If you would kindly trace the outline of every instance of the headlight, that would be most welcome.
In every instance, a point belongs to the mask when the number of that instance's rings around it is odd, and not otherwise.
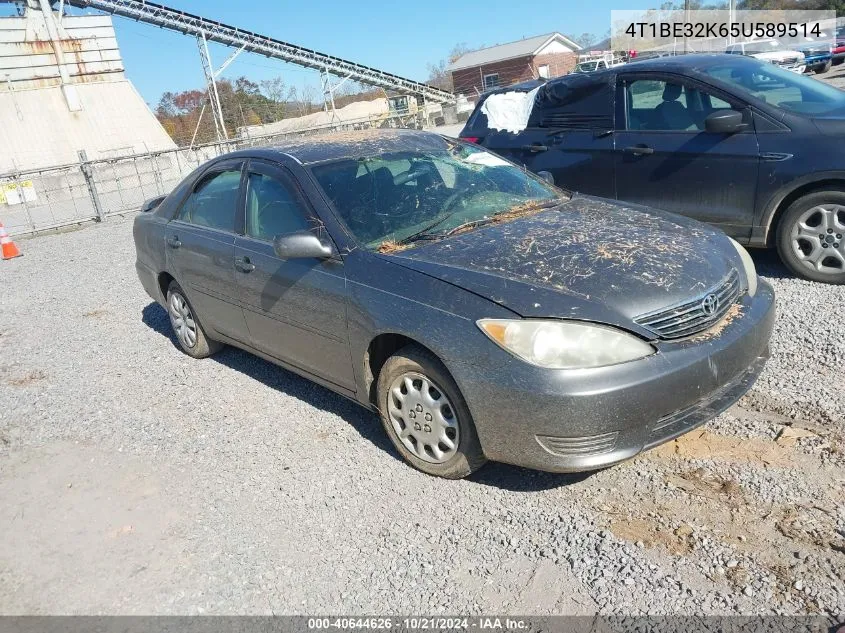
[[[758,282],[756,268],[754,263],[750,255],[746,249],[737,242],[731,238],[728,238],[734,246],[738,253],[743,263],[745,275],[746,277],[748,294],[753,297],[756,293]]]
[[[655,353],[655,349],[647,343],[625,332],[605,326],[573,321],[517,320],[482,319],[477,322],[482,331],[501,347],[527,362],[541,367],[559,369],[591,368],[617,364],[639,359]]]

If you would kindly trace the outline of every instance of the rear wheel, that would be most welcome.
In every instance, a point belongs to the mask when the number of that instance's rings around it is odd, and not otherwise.
[[[380,372],[377,387],[378,407],[382,423],[393,444],[408,463],[427,474],[453,479],[463,478],[481,467],[486,461],[481,448],[470,412],[456,384],[440,361],[429,352],[415,345],[410,345],[400,350],[386,361]]]
[[[798,276],[815,281],[837,284],[845,284],[845,191],[824,191],[807,195],[797,200],[787,209],[778,226],[777,233],[777,248],[784,263]]]
[[[203,329],[190,303],[178,283],[174,280],[170,283],[167,293],[167,308],[170,321],[180,349],[190,356],[197,358],[205,358],[220,350],[223,345],[208,338]]]
[[[829,71],[831,67],[832,63],[833,62],[829,60],[822,66],[817,68],[815,71],[816,74],[823,74]]]

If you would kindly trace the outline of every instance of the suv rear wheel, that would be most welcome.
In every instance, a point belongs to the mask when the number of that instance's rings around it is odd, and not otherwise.
[[[845,191],[823,191],[810,194],[798,199],[789,206],[778,225],[776,238],[778,251],[782,260],[796,275],[809,280],[837,284],[845,284]]]

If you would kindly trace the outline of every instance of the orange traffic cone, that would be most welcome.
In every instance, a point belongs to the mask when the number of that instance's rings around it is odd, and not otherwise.
[[[8,234],[1,221],[0,224],[0,247],[2,247],[2,259],[5,260],[14,258],[22,255],[22,254],[14,242]]]

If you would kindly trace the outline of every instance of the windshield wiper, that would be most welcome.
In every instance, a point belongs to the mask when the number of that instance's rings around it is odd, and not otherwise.
[[[493,213],[489,216],[475,220],[468,221],[458,225],[444,232],[436,233],[430,231],[440,225],[453,216],[454,212],[446,215],[425,227],[421,230],[414,233],[399,241],[398,244],[402,245],[421,240],[436,240],[448,237],[462,230],[473,228],[496,222],[498,216],[511,212],[514,209],[507,209]],[[567,201],[559,198],[554,199],[532,205],[527,211],[533,211],[555,207]]]
[[[422,229],[404,238],[397,243],[403,245],[416,241],[428,239],[438,239],[442,234],[431,234],[430,231],[435,228],[441,225],[454,215],[454,212],[451,212],[438,219]]]

